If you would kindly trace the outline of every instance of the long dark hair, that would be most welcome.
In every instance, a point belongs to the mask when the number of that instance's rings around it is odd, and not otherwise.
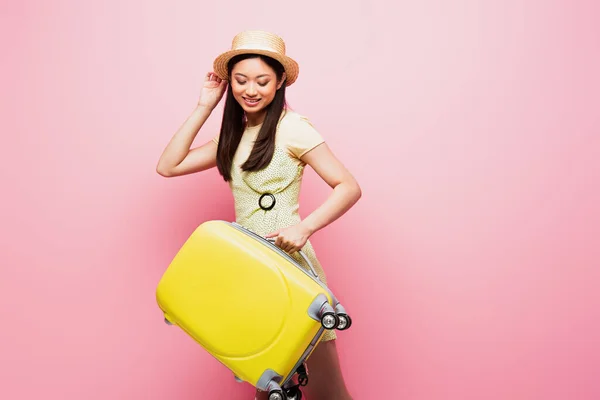
[[[244,111],[233,95],[231,85],[231,71],[236,63],[245,59],[259,57],[275,71],[278,85],[283,76],[284,68],[280,63],[274,59],[266,56],[254,54],[244,54],[232,58],[228,64],[229,83],[225,103],[217,153],[217,169],[226,182],[231,180],[231,170],[233,158],[238,147],[247,122]],[[275,138],[277,126],[282,113],[286,107],[285,92],[286,85],[285,81],[276,92],[273,100],[266,108],[266,115],[251,152],[248,158],[241,167],[245,171],[258,171],[266,167],[272,159],[275,147]]]

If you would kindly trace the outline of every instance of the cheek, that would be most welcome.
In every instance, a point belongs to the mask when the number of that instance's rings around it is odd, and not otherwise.
[[[262,89],[262,96],[268,98],[272,98],[275,96],[277,87],[275,85],[263,88]]]
[[[243,93],[243,89],[238,85],[235,85],[235,84],[231,86],[234,96],[238,97]]]

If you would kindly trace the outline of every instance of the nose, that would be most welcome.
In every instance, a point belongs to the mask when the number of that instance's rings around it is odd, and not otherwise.
[[[253,97],[257,95],[257,92],[256,87],[254,83],[250,83],[247,89],[246,88],[246,93],[249,97]]]

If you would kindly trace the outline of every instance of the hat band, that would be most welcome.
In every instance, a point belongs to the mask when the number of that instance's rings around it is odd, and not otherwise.
[[[250,43],[246,44],[244,44],[237,46],[236,46],[234,50],[258,50],[267,51],[284,55],[282,50],[267,46],[263,46]]]

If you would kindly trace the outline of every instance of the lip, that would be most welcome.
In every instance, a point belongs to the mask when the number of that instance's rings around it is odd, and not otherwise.
[[[243,97],[245,104],[250,107],[254,107],[258,105],[260,103],[261,99],[250,99]]]

